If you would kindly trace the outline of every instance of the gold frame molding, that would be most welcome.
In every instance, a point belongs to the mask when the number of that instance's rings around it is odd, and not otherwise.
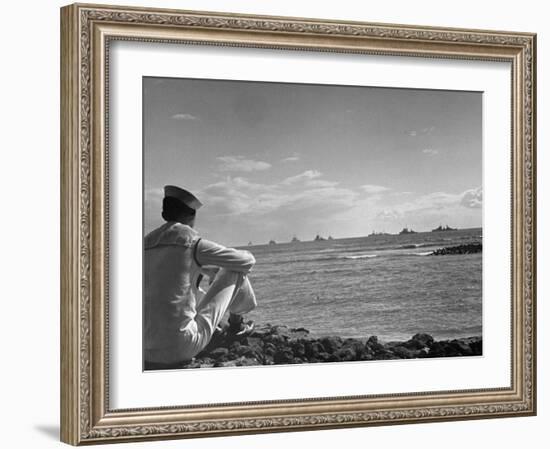
[[[241,434],[517,416],[536,415],[536,189],[535,131],[536,35],[527,33],[412,26],[204,12],[78,4],[61,8],[61,441],[75,445],[97,443]],[[180,43],[200,43],[209,45],[414,56],[418,57],[508,61],[512,68],[512,115],[511,119],[512,199],[512,287],[512,372],[510,388],[295,400],[129,410],[110,410],[108,398],[108,226],[108,93],[107,89],[109,43],[114,40],[129,40]]]

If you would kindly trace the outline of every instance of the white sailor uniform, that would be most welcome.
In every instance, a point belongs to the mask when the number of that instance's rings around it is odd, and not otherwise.
[[[208,344],[216,327],[223,317],[227,310],[236,314],[244,314],[257,307],[256,298],[246,275],[256,262],[253,256],[249,251],[228,248],[200,237],[197,231],[187,225],[172,221],[166,223],[145,236],[144,277],[144,357],[147,362],[168,364],[189,360],[198,353]],[[213,268],[220,268],[206,292],[199,287],[202,275],[212,276]]]

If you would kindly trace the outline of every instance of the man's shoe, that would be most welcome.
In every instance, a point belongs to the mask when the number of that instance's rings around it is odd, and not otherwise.
[[[241,336],[248,335],[253,331],[254,327],[254,322],[251,320],[246,323],[241,323],[241,329],[237,332],[234,334],[237,336]]]
[[[229,336],[239,337],[244,336],[249,334],[253,331],[254,327],[254,323],[251,319],[246,323],[242,317],[243,316],[232,316],[228,327],[226,331]]]

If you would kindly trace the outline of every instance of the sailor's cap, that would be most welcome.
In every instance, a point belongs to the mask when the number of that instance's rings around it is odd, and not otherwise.
[[[165,197],[169,197],[176,198],[188,207],[194,210],[198,210],[202,205],[202,204],[193,194],[188,191],[173,185],[166,185],[164,188],[164,193]]]

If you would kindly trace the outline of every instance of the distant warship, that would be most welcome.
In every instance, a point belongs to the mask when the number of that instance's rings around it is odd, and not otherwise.
[[[440,225],[436,228],[431,230],[433,231],[430,232],[441,232],[450,231],[454,231],[458,230],[457,228],[453,228],[447,225],[443,226]]]
[[[384,232],[377,232],[373,230],[368,236],[368,237],[375,236],[386,236],[391,235],[391,234]]]

